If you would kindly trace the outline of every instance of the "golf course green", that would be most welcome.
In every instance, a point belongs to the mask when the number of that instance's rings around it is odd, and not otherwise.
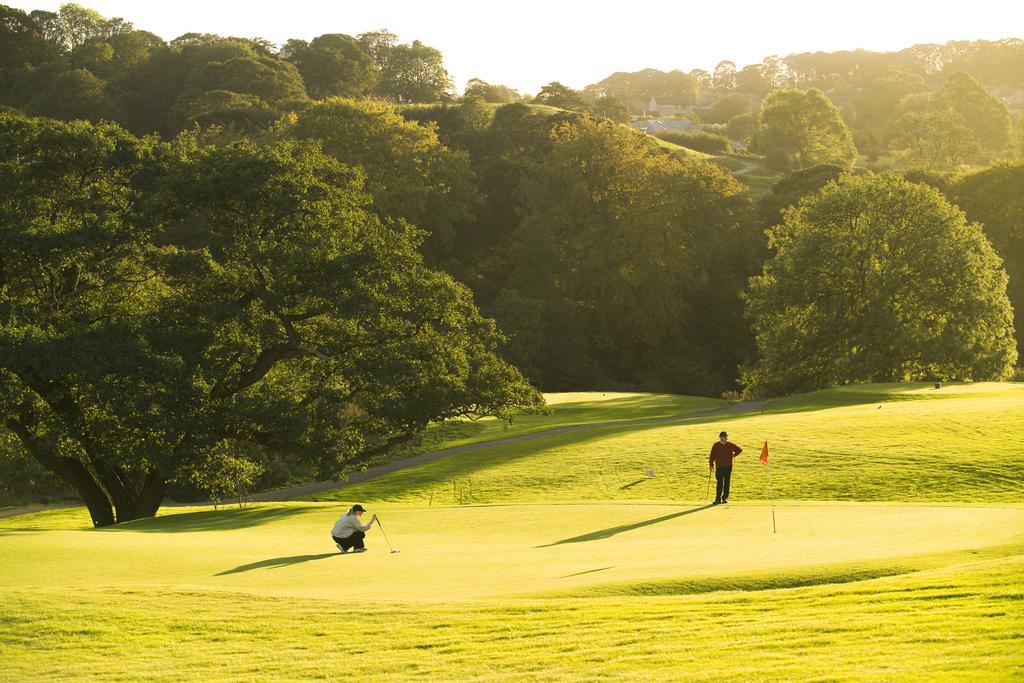
[[[551,396],[552,414],[519,418],[508,431],[496,422],[430,434],[433,448],[475,443],[480,447],[291,502],[260,503],[242,510],[165,506],[158,517],[94,531],[83,508],[52,509],[0,518],[0,680],[291,680],[311,678],[482,680],[1020,680],[1024,671],[1024,384],[993,383],[968,385],[866,385],[815,392],[736,410],[710,399],[597,393]],[[745,450],[736,462],[729,506],[707,506],[707,452],[722,428]],[[328,535],[333,521],[356,501],[380,516],[394,554],[378,528],[368,531],[365,555],[340,555]],[[767,469],[756,458],[768,441],[777,533],[773,533]],[[543,430],[580,424],[588,428],[544,434]],[[500,442],[530,432],[536,438]]]

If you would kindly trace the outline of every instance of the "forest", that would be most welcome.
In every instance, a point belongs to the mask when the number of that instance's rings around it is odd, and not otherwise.
[[[718,397],[768,397],[859,382],[1020,379],[1024,334],[1024,40],[960,41],[883,53],[864,51],[792,54],[741,67],[724,60],[713,70],[620,72],[577,90],[554,80],[533,95],[475,77],[457,94],[440,51],[419,40],[403,44],[387,29],[358,35],[332,33],[276,45],[260,39],[188,33],[168,41],[127,21],[69,3],[55,13],[0,7],[0,499],[40,499],[76,490],[100,525],[153,514],[167,493],[194,494],[208,474],[259,462],[261,487],[304,478],[338,476],[445,420],[544,410],[540,392],[591,390],[655,391]]]

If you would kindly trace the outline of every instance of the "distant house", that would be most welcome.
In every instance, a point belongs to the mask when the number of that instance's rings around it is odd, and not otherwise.
[[[640,119],[630,122],[630,126],[645,133],[654,134],[667,131],[693,133],[700,132],[700,127],[693,121],[689,119]]]

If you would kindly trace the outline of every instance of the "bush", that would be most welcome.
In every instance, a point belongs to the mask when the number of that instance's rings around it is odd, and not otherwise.
[[[739,115],[729,120],[726,129],[727,134],[730,139],[740,141],[747,141],[756,131],[757,124],[755,115],[747,113]]]
[[[730,144],[728,139],[721,135],[705,133],[690,133],[679,131],[664,131],[653,134],[659,139],[691,149],[710,154],[724,154],[730,150]]]

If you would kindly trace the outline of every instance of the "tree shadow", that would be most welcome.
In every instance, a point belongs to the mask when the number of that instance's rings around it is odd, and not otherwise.
[[[270,507],[268,508],[252,508],[237,510],[210,510],[158,516],[159,517],[137,520],[99,529],[103,531],[125,531],[169,533],[224,530],[235,530],[260,525],[315,510],[314,508],[292,507]]]
[[[933,384],[926,382],[870,384],[865,385],[853,384],[769,399],[764,404],[764,414],[781,414],[809,412],[834,408],[847,407],[870,404],[881,404],[936,398],[946,398],[951,395],[937,393],[933,396],[927,393],[911,393],[917,390],[930,388]]]
[[[545,548],[563,544],[574,543],[605,539],[622,533],[659,523],[707,509],[714,506],[707,504],[672,513],[658,517],[631,524],[618,526],[605,529],[539,546],[535,548]]]
[[[243,565],[227,570],[221,572],[215,575],[220,576],[238,573],[264,568],[277,568],[330,557],[339,556],[339,552],[334,552],[315,555],[302,555],[273,558]]]

